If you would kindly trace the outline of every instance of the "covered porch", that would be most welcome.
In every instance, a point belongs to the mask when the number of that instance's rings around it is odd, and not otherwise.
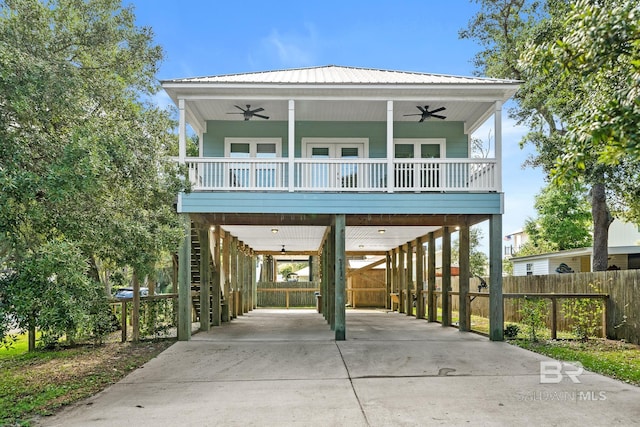
[[[313,279],[320,283],[321,312],[336,340],[348,339],[348,327],[345,317],[347,298],[346,280],[348,258],[372,255],[384,257],[385,273],[385,308],[436,323],[437,301],[440,297],[442,315],[441,324],[445,327],[451,326],[451,298],[458,298],[460,331],[470,331],[469,290],[469,227],[484,221],[489,221],[490,272],[489,289],[490,311],[490,340],[503,340],[502,268],[501,251],[501,214],[378,214],[276,214],[192,213],[184,216],[186,236],[179,261],[179,340],[190,340],[193,302],[197,301],[201,329],[205,331],[257,308],[256,263],[259,256],[306,256],[313,260]],[[459,232],[459,291],[451,296],[451,269],[442,268],[441,289],[436,289],[436,251],[442,250],[442,266],[451,265],[452,242],[451,235]],[[191,260],[193,252],[192,226],[197,232],[200,255],[197,266],[181,260]],[[192,267],[199,269],[200,283],[209,283],[210,287],[197,284],[198,299],[194,299]],[[413,309],[414,295],[416,300],[415,314]]]

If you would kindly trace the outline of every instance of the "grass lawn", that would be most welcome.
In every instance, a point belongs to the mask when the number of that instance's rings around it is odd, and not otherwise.
[[[52,414],[57,408],[92,395],[123,378],[131,371],[141,366],[172,344],[176,340],[149,341],[138,343],[120,343],[115,339],[100,346],[87,345],[53,351],[38,351],[26,353],[26,337],[22,335],[11,350],[0,348],[0,425],[30,425],[29,420],[37,416]]]
[[[514,340],[510,342],[523,348],[563,361],[578,361],[589,371],[597,373],[629,383],[640,386],[640,346],[617,341],[598,338],[593,338],[586,342],[571,340],[542,340],[537,342],[521,339]]]

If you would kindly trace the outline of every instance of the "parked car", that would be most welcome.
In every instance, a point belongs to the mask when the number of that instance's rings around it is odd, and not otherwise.
[[[133,298],[133,288],[131,287],[124,287],[126,288],[121,288],[117,290],[114,296],[116,299],[120,299]],[[139,293],[141,297],[149,295],[149,291],[147,287],[142,287],[139,289]]]

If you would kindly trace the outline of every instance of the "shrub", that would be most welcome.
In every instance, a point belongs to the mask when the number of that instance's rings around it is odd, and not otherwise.
[[[590,336],[595,336],[601,324],[603,309],[601,299],[583,298],[572,298],[564,301],[562,305],[565,318],[573,322],[573,331],[577,338],[587,342]],[[589,283],[589,286],[594,293],[600,293],[601,291],[597,285]]]
[[[545,326],[545,320],[547,309],[547,300],[540,298],[529,298],[525,296],[522,302],[519,312],[522,317],[522,322],[527,328],[530,341],[538,341],[537,332]]]

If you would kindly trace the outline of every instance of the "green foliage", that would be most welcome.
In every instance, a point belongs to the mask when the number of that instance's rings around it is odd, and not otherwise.
[[[504,330],[504,334],[505,338],[511,339],[516,338],[519,332],[520,332],[520,328],[518,325],[514,324],[508,324]]]
[[[547,300],[540,298],[532,298],[526,297],[521,300],[521,305],[519,312],[522,317],[522,323],[526,326],[528,335],[531,341],[538,341],[538,333],[545,325],[545,319],[547,311]]]
[[[573,331],[577,338],[585,341],[596,335],[602,324],[602,318],[603,308],[601,299],[581,298],[571,298],[563,301],[562,306],[565,317],[573,322]],[[601,292],[598,286],[590,283],[589,286],[594,293],[599,293]]]
[[[528,236],[528,241],[518,252],[517,256],[531,255],[592,246],[590,233],[591,215],[589,203],[584,190],[578,186],[565,186],[561,187],[551,184],[546,187],[536,196],[534,206],[538,214],[536,219],[528,219],[525,223],[525,230]]]
[[[26,260],[33,260],[32,254],[42,253],[48,242],[67,241],[83,254],[83,268],[76,270],[97,282],[102,277],[98,267],[102,261],[115,269],[129,266],[141,277],[152,272],[163,253],[176,248],[183,234],[173,207],[175,195],[186,188],[179,169],[169,156],[177,144],[171,112],[161,110],[146,102],[159,88],[155,75],[163,50],[153,43],[153,33],[149,28],[136,26],[132,7],[122,7],[120,0],[0,0],[0,106],[0,188],[0,239],[3,243],[0,258],[4,267],[16,272],[14,279],[26,288],[20,292],[36,295],[48,278],[37,274],[30,282]],[[63,317],[72,330],[80,323],[71,316],[50,312],[48,307],[34,309],[26,302],[10,307],[23,324],[56,325],[52,330],[45,329],[45,338],[53,343],[58,339]],[[94,313],[93,319],[106,316],[102,307],[92,305],[96,299],[76,300],[72,305]],[[83,328],[99,340],[104,322],[96,320],[95,324],[83,323]]]
[[[488,264],[488,258],[486,254],[478,249],[483,237],[482,229],[473,227],[469,230],[469,248],[470,246],[469,262],[470,271],[472,275],[484,275],[486,272]],[[452,263],[459,263],[459,237],[452,243]]]
[[[524,81],[515,97],[517,106],[509,112],[519,123],[528,126],[530,130],[520,143],[535,146],[537,153],[527,161],[528,165],[542,168],[549,178],[573,185],[579,183],[595,191],[591,201],[594,225],[594,267],[606,266],[608,232],[610,213],[632,220],[640,217],[640,190],[636,184],[640,178],[639,134],[637,124],[640,120],[638,57],[639,45],[638,2],[624,0],[580,0],[576,2],[561,0],[477,0],[481,7],[460,36],[476,40],[483,47],[476,57],[476,65],[480,73],[495,78],[514,78]]]
[[[18,264],[15,273],[0,280],[0,293],[3,297],[3,302],[0,308],[0,317],[9,316],[14,318],[19,328],[26,330],[37,328],[42,332],[41,341],[46,346],[55,344],[64,334],[72,341],[84,328],[90,328],[95,338],[100,339],[104,333],[100,328],[101,322],[100,309],[106,310],[106,298],[99,284],[91,281],[86,274],[87,266],[85,258],[73,244],[65,241],[54,241],[41,246],[36,252],[30,253]],[[1,330],[0,336],[5,337],[8,330]]]
[[[575,362],[580,362],[586,370],[621,380],[631,384],[640,385],[640,351],[636,346],[619,342],[600,340],[591,340],[586,342],[566,341],[555,341],[535,343],[523,340],[512,341],[519,346],[560,360]]]

